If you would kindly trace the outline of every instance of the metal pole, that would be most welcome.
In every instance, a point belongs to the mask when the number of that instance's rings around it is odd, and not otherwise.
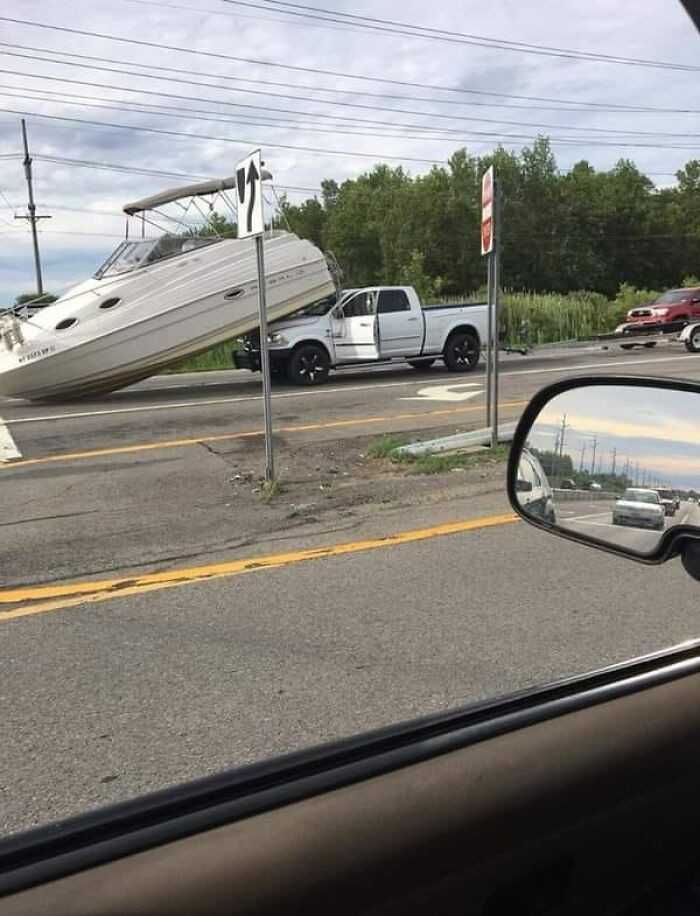
[[[25,158],[24,159],[24,167],[28,190],[28,218],[31,228],[33,243],[36,279],[37,293],[40,297],[44,292],[40,258],[39,246],[38,242],[36,208],[33,195],[32,174],[32,160],[29,154],[26,126],[26,122],[22,118],[21,126]]]
[[[269,357],[266,306],[266,291],[264,257],[263,238],[261,234],[255,238],[258,275],[258,294],[261,368],[263,381],[263,390],[266,464],[265,469],[265,480],[271,483],[274,479],[274,464],[272,430],[270,364]]]
[[[495,180],[494,194],[495,214],[494,224],[495,228],[494,262],[492,271],[493,295],[493,363],[492,405],[493,419],[491,431],[491,448],[497,447],[498,441],[498,408],[499,386],[499,302],[501,230],[501,200],[500,181]]]
[[[491,376],[492,372],[492,349],[491,351],[493,317],[492,310],[492,273],[492,261],[493,255],[492,253],[487,256],[487,302],[488,322],[486,346],[486,425],[489,429],[491,425],[492,380]]]

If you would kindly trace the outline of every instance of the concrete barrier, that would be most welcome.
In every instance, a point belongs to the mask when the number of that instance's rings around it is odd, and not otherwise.
[[[621,494],[615,492],[594,490],[581,490],[553,488],[553,492],[554,498],[558,501],[608,501],[617,499]]]

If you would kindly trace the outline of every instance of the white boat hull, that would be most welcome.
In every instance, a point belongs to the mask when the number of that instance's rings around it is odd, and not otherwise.
[[[85,282],[20,326],[21,342],[13,341],[11,334],[0,341],[0,395],[35,400],[81,396],[97,392],[112,390],[146,377],[179,360],[246,333],[258,326],[257,265],[253,240],[222,240],[212,245],[120,275]],[[268,320],[275,320],[334,292],[335,287],[323,254],[310,243],[287,233],[278,233],[265,242],[267,310]],[[107,310],[100,309],[100,303],[118,297],[119,304]],[[63,331],[55,326],[74,317],[78,321]]]

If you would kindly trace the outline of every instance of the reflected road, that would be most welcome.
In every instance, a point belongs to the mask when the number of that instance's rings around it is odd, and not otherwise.
[[[573,533],[585,534],[617,546],[641,552],[652,552],[658,544],[663,532],[629,526],[612,525],[612,500],[591,500],[589,501],[559,502],[556,506],[558,526]],[[683,501],[674,516],[665,517],[665,531],[678,525],[695,525],[700,527],[700,508],[697,504]]]

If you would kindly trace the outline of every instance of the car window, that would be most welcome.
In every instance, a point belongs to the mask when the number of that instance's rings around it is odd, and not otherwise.
[[[349,299],[342,307],[343,316],[347,318],[373,315],[375,311],[375,303],[376,299],[374,293],[365,291],[357,294]]]
[[[404,290],[384,290],[380,291],[378,301],[378,314],[384,314],[406,311],[410,311],[410,304],[407,296]]]
[[[21,60],[4,90],[15,98],[0,120],[0,836],[189,780],[589,670],[699,634],[698,595],[672,571],[627,565],[516,523],[508,506],[506,466],[515,430],[531,399],[551,381],[615,373],[700,378],[700,332],[683,339],[673,320],[662,335],[624,340],[615,330],[700,290],[700,168],[697,148],[697,35],[682,10],[666,3],[463,3],[145,0],[61,4],[51,0],[2,0],[0,53]],[[546,517],[644,547],[660,533],[630,524],[637,513],[648,523],[689,525],[698,503],[658,507],[658,493],[700,494],[698,422],[677,423],[661,412],[648,448],[639,446],[644,427],[621,409],[619,436],[601,393],[605,422],[595,426],[588,410],[558,412],[522,461],[523,496]],[[619,526],[612,517],[621,496],[642,504]],[[687,447],[672,463],[669,444],[682,437]],[[489,298],[498,312],[489,352]]]

